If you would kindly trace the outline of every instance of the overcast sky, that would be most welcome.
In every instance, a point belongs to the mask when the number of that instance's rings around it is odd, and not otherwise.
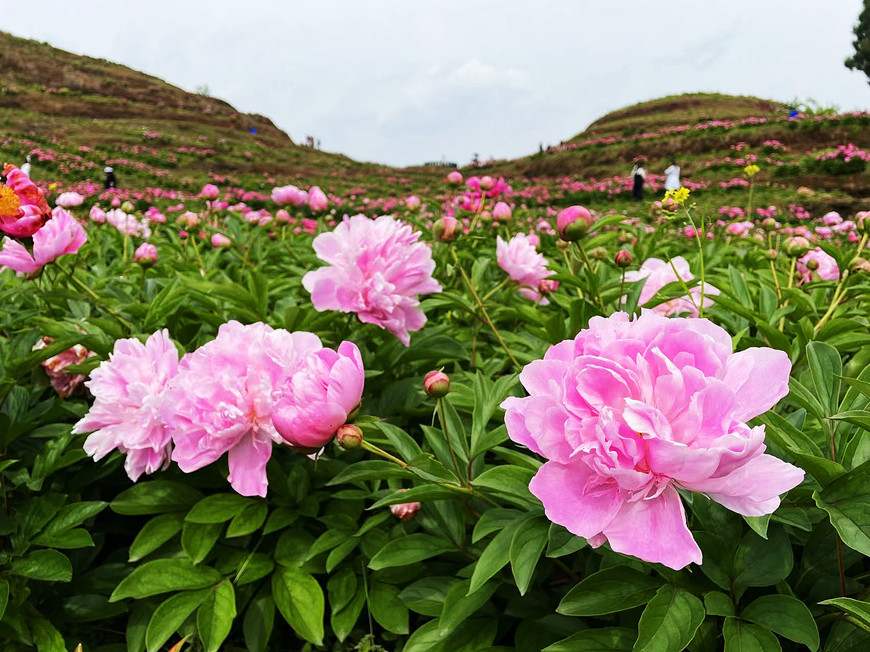
[[[464,164],[477,152],[482,159],[518,157],[575,135],[603,113],[643,100],[680,92],[715,91],[784,100],[811,98],[849,110],[870,107],[870,87],[862,73],[848,71],[841,62],[851,53],[852,29],[862,6],[861,0],[658,0],[321,0],[317,1],[65,0],[0,0],[0,29],[74,52],[119,62],[191,91],[207,84],[211,95],[227,100],[239,110],[267,115],[298,143],[310,134],[320,139],[324,149],[344,153],[356,159],[402,165],[445,159]]]

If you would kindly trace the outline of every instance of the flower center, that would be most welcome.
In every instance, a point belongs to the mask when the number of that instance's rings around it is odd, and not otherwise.
[[[19,198],[13,190],[7,186],[0,186],[0,216],[5,217],[17,217],[21,204]]]

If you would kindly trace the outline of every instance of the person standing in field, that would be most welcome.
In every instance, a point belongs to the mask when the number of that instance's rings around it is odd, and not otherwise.
[[[633,198],[639,202],[643,199],[643,189],[646,177],[646,172],[643,166],[643,159],[637,159],[631,172],[631,176],[633,183]]]
[[[26,155],[26,160],[24,164],[19,168],[23,173],[29,177],[31,173],[31,154]]]
[[[665,171],[666,178],[665,185],[665,190],[677,190],[681,187],[680,176],[681,169],[673,159],[668,167]]]
[[[106,167],[104,170],[105,175],[104,184],[104,188],[107,190],[111,188],[115,188],[117,185],[117,181],[112,167]]]

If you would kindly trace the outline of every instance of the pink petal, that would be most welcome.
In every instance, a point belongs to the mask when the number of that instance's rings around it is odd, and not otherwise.
[[[243,437],[241,441],[228,452],[229,472],[228,480],[239,494],[246,496],[257,496],[265,497],[267,489],[267,478],[265,468],[271,454],[272,441],[270,439],[260,440],[253,434]]]
[[[745,421],[768,411],[782,398],[788,394],[789,390],[788,382],[791,369],[791,363],[788,356],[785,352],[764,347],[748,349],[734,354],[728,360],[723,381],[735,391],[736,400],[735,419]]]

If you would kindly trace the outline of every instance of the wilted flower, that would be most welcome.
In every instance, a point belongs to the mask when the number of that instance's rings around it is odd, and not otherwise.
[[[77,344],[70,348],[45,360],[41,363],[49,378],[51,384],[60,397],[65,398],[69,397],[79,389],[86,378],[83,374],[65,373],[67,367],[80,364],[95,354],[79,344]],[[53,342],[53,337],[43,337],[34,345],[33,350],[43,349]]]
[[[318,311],[331,310],[356,313],[362,322],[375,324],[393,333],[406,347],[410,341],[409,331],[419,330],[427,320],[419,306],[418,295],[442,291],[440,284],[431,277],[435,267],[428,245],[418,241],[420,233],[412,230],[410,226],[387,215],[372,220],[363,215],[346,218],[331,232],[321,234],[314,239],[313,246],[318,257],[330,265],[307,273],[302,280],[303,286],[311,293],[314,306]]]
[[[732,354],[732,340],[726,331],[707,320],[668,319],[647,310],[634,322],[622,311],[605,318],[595,316],[577,337],[551,347],[543,359],[527,365],[519,376],[530,397],[504,400],[505,420],[510,438],[548,459],[532,480],[529,490],[543,502],[547,517],[597,547],[607,541],[613,550],[676,569],[702,561],[701,551],[687,528],[685,513],[677,488],[703,493],[731,510],[750,517],[771,514],[780,503],[779,495],[799,485],[805,472],[764,452],[764,426],[749,427],[746,422],[773,407],[788,391],[790,360],[785,352],[760,347]]]

